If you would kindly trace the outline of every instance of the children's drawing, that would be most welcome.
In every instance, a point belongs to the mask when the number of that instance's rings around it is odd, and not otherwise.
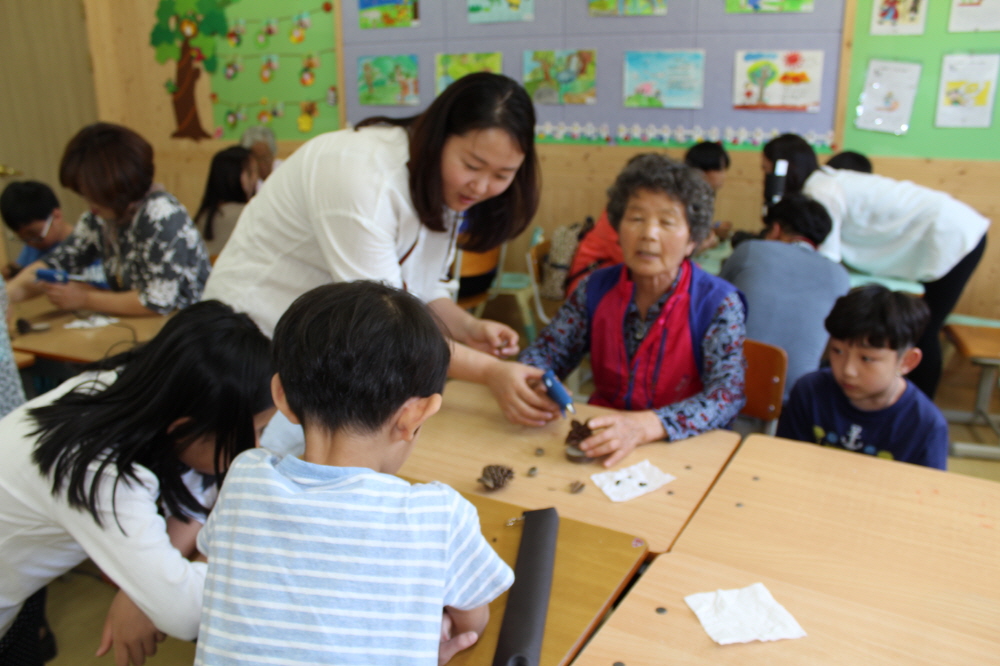
[[[266,0],[242,0],[235,2],[212,1],[224,6],[222,21],[214,19],[211,25],[219,30],[211,57],[216,67],[210,80],[215,139],[238,140],[248,125],[259,124],[268,125],[279,139],[304,139],[319,133],[338,129],[341,125],[338,89],[340,85],[334,10],[333,3],[316,0],[284,0],[279,4]],[[205,0],[170,0],[177,11],[185,5],[203,7],[207,4]]]
[[[924,33],[927,7],[929,0],[874,0],[870,28],[870,35],[920,35]]]
[[[935,127],[987,128],[991,126],[998,72],[1000,68],[1000,54],[976,55],[953,55],[944,55],[942,66]]]
[[[419,25],[419,19],[418,0],[358,0],[359,16],[359,24],[361,29],[372,29],[406,27],[415,27]]]
[[[697,109],[703,107],[704,73],[705,52],[701,50],[670,50],[666,51],[626,51],[624,61],[624,107],[680,108]]]
[[[384,55],[358,58],[358,71],[357,86],[359,103],[363,105],[384,106],[419,106],[418,71],[418,57],[414,55]]]
[[[780,12],[799,13],[812,12],[814,8],[814,0],[725,0],[725,7],[726,13],[751,13]]]
[[[948,31],[953,32],[1000,31],[1000,0],[952,0]]]
[[[553,51],[525,51],[523,59],[523,84],[535,103],[544,105],[579,104],[594,104],[596,100],[596,50],[555,50]]]
[[[485,71],[499,74],[503,72],[502,63],[502,52],[492,53],[437,54],[435,60],[435,95],[439,94],[453,82],[469,73]]]
[[[818,50],[782,50],[778,51],[737,51],[735,55],[735,70],[733,99],[735,109],[752,109],[819,112],[823,63],[823,52]]]
[[[591,16],[599,17],[612,16],[659,16],[667,14],[667,0],[589,0],[589,12]]]
[[[860,97],[855,120],[855,126],[860,129],[904,135],[908,130],[921,71],[921,64],[873,59],[869,63],[863,90]]]
[[[533,21],[535,0],[468,0],[467,13],[469,23],[487,23]]]

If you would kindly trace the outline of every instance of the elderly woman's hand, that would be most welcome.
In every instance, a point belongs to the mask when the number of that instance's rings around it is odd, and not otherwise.
[[[595,417],[588,420],[587,425],[596,432],[578,445],[590,457],[607,456],[602,464],[606,467],[611,467],[624,458],[639,445],[663,439],[667,434],[654,411],[645,411],[629,412],[623,411],[612,414]]]

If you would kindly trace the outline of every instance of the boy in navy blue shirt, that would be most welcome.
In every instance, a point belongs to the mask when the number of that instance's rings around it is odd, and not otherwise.
[[[893,292],[880,285],[870,284],[853,289],[837,301],[824,323],[831,338],[829,344],[830,367],[806,375],[796,382],[781,416],[777,433],[781,437],[837,447],[890,459],[946,470],[949,440],[947,424],[938,408],[905,377],[922,359],[921,351],[915,345],[929,320],[929,311],[923,300],[898,292]]]

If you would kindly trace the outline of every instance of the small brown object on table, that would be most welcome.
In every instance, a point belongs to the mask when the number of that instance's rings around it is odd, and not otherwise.
[[[482,474],[477,480],[487,490],[491,491],[500,489],[504,487],[508,481],[514,478],[514,473],[511,468],[501,465],[487,465],[482,469]]]
[[[593,432],[586,423],[574,419],[571,422],[571,428],[565,439],[565,456],[571,461],[577,463],[587,463],[596,461],[597,459],[588,456],[584,451],[579,448],[579,444],[593,434]]]

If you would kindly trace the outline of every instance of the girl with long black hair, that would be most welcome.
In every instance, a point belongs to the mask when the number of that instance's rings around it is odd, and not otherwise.
[[[197,473],[219,485],[230,461],[240,452],[254,446],[273,411],[270,389],[269,341],[249,318],[216,301],[199,302],[173,316],[152,341],[100,363],[48,393],[21,406],[0,422],[0,559],[5,564],[0,583],[0,662],[7,663],[5,650],[22,638],[19,633],[34,631],[37,642],[38,619],[19,617],[26,598],[88,557],[121,588],[110,609],[101,641],[102,654],[113,646],[119,663],[141,663],[165,634],[192,640],[197,632],[206,566],[187,559],[200,517],[208,512],[214,495],[191,478]]]

